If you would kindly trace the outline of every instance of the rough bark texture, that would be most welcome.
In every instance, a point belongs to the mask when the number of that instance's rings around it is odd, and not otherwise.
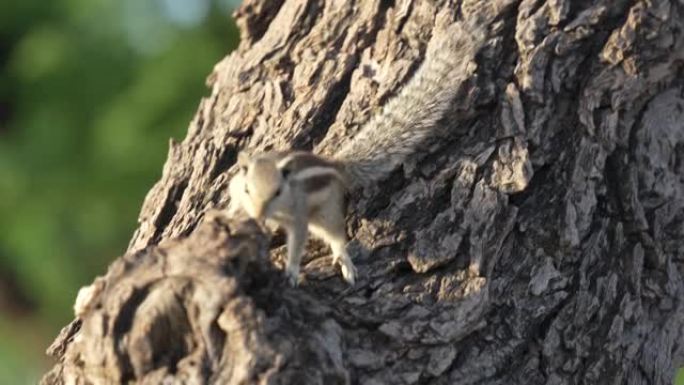
[[[48,352],[59,360],[43,384],[173,383],[262,384],[671,384],[675,367],[684,365],[684,76],[684,2],[675,0],[567,0],[357,1],[249,0],[235,14],[242,36],[241,46],[216,66],[209,80],[213,93],[203,101],[183,143],[172,143],[162,178],[147,195],[129,251],[78,298],[76,320],[64,329]],[[283,240],[275,238],[269,262],[268,242],[255,224],[208,213],[227,204],[227,186],[238,151],[297,148],[330,155],[403,85],[419,65],[430,37],[453,20],[478,17],[489,26],[490,39],[476,59],[478,68],[448,125],[454,137],[414,156],[383,185],[352,197],[349,210],[350,249],[362,276],[354,289],[346,287],[320,243],[311,242],[301,288],[289,289],[278,269]],[[480,266],[480,275],[469,273],[469,262]]]

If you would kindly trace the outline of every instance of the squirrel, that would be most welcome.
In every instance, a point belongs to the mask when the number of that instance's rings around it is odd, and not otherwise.
[[[340,266],[343,278],[352,285],[356,282],[357,270],[346,249],[347,239],[345,221],[345,193],[349,190],[375,184],[385,178],[426,141],[442,138],[447,135],[436,126],[449,110],[462,83],[474,70],[470,63],[486,38],[484,28],[473,23],[456,22],[447,31],[428,43],[424,62],[398,94],[387,102],[379,114],[371,118],[353,138],[332,159],[304,151],[266,152],[250,156],[240,152],[237,162],[240,168],[229,184],[230,202],[245,210],[249,216],[282,227],[287,233],[287,257],[285,272],[291,284],[297,286],[301,259],[309,232],[330,245],[334,264]]]

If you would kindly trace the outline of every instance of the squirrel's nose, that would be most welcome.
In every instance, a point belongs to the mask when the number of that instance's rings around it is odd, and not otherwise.
[[[257,204],[255,208],[254,207],[255,215],[255,219],[261,221],[265,220],[267,204]]]
[[[255,219],[260,220],[262,220],[264,215],[263,216],[264,212],[263,207],[259,206],[255,208]]]

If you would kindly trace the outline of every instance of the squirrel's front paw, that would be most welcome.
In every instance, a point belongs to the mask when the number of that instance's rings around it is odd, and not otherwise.
[[[348,259],[343,259],[338,262],[340,266],[343,277],[348,284],[353,285],[355,284],[357,276],[357,270],[352,261]]]
[[[287,266],[285,270],[285,274],[286,278],[291,286],[293,287],[297,287],[298,285],[299,273],[299,267],[297,266]]]

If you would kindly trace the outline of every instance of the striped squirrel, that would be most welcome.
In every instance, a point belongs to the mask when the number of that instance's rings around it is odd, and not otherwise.
[[[397,95],[387,102],[379,114],[371,118],[353,138],[344,145],[334,158],[327,158],[304,151],[280,152],[267,152],[250,156],[240,153],[237,160],[241,170],[230,181],[231,205],[235,204],[253,218],[264,219],[286,230],[288,252],[285,271],[290,283],[296,287],[299,274],[301,259],[309,232],[325,241],[331,248],[334,264],[339,264],[344,279],[353,286],[357,276],[357,271],[346,249],[347,242],[344,197],[347,190],[375,184],[385,178],[407,158],[427,141],[446,136],[445,130],[439,130],[438,122],[450,108],[461,85],[475,69],[469,64],[485,40],[484,28],[471,23],[467,25],[458,22],[429,42],[424,62]]]

